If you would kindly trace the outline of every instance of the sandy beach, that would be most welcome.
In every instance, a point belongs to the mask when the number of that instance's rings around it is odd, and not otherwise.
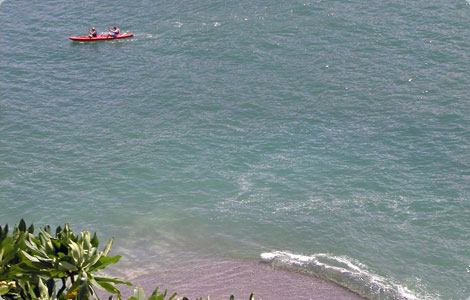
[[[193,265],[187,263],[173,268],[163,269],[139,275],[130,279],[133,283],[142,286],[148,295],[158,285],[161,290],[168,289],[168,293],[178,292],[179,298],[184,296],[192,299],[210,296],[210,298],[219,300],[227,299],[233,294],[236,299],[248,299],[251,292],[255,294],[255,300],[284,300],[289,299],[308,300],[331,300],[335,299],[350,300],[359,300],[364,298],[332,282],[325,281],[312,276],[275,268],[266,263],[242,261],[218,261],[206,260]],[[131,288],[127,287],[122,289],[125,296],[131,295]]]

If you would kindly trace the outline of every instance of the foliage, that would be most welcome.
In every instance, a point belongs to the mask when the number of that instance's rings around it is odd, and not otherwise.
[[[166,289],[164,293],[159,293],[159,288],[156,288],[152,294],[148,299],[149,300],[174,300],[178,293],[174,293],[173,295],[166,299],[167,293]],[[131,297],[127,299],[129,300],[147,300],[145,293],[141,287],[137,286],[134,289],[134,295]]]
[[[254,296],[252,293],[249,298],[249,300],[255,300],[254,297]],[[235,298],[233,295],[228,299],[231,300],[235,300]],[[181,300],[189,300],[189,299],[185,297]],[[195,299],[198,300],[203,300],[203,298],[199,298],[201,299]],[[209,296],[207,299],[206,297],[206,300],[210,300]]]
[[[108,256],[113,240],[109,240],[103,251],[98,250],[98,240],[96,233],[92,236],[89,231],[84,231],[77,235],[66,224],[64,228],[58,227],[53,235],[49,226],[39,230],[39,234],[35,235],[33,224],[28,228],[23,219],[13,230],[13,234],[9,234],[8,225],[0,229],[0,295],[5,299],[88,299],[91,295],[97,300],[96,287],[101,288],[121,299],[120,293],[115,284],[131,284],[115,278],[95,276],[95,272],[119,261],[120,256]]]
[[[116,278],[109,278],[96,275],[96,272],[119,261],[120,256],[108,256],[113,242],[112,237],[101,252],[98,248],[99,243],[96,233],[92,234],[88,231],[83,231],[76,235],[66,223],[64,228],[57,227],[54,234],[49,226],[39,229],[38,234],[34,234],[35,229],[33,225],[27,227],[25,221],[21,220],[18,226],[14,227],[11,234],[7,225],[0,227],[0,299],[9,300],[23,299],[28,300],[66,300],[70,299],[85,300],[91,298],[99,300],[97,289],[104,290],[111,294],[109,300],[113,299],[113,294],[121,300],[121,293],[115,284],[132,284]],[[157,287],[148,299],[142,288],[135,286],[134,295],[127,300],[176,300],[177,293],[173,294],[167,298],[167,291],[160,293]],[[249,300],[254,300],[253,294]],[[232,295],[229,300],[235,300]],[[182,300],[189,300],[185,296]]]
[[[13,293],[15,294],[20,288],[19,284],[20,280],[29,281],[33,279],[31,275],[22,273],[18,266],[22,259],[20,251],[26,248],[25,241],[25,234],[35,231],[33,226],[27,229],[25,223],[22,219],[19,226],[15,226],[11,235],[9,233],[8,225],[2,228],[0,225],[0,295],[7,299],[7,295]]]
[[[134,289],[134,295],[131,297],[127,299],[130,300],[171,300],[176,299],[177,293],[175,293],[168,298],[164,298],[167,296],[167,290],[163,293],[159,293],[159,289],[157,287],[149,298],[146,298],[145,293],[141,287],[137,286]],[[253,294],[251,294],[249,300],[255,300]],[[235,300],[234,296],[231,296],[229,300]],[[188,298],[184,297],[183,296],[182,300],[189,300]],[[195,299],[198,300],[203,300],[203,298],[198,298],[200,299]],[[209,296],[206,300],[210,300]]]

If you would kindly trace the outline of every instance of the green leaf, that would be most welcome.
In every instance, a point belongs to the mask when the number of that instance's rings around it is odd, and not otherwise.
[[[130,282],[123,281],[117,278],[99,277],[94,277],[94,278],[97,282],[100,281],[110,282],[116,284],[124,284],[128,286],[132,286],[132,283]]]
[[[32,240],[36,238],[31,234],[28,234],[28,238],[29,239],[25,240],[25,245],[30,249],[40,254],[44,257],[47,257],[47,254],[41,249],[39,249],[35,242]]]
[[[35,225],[31,224],[27,231],[32,234],[34,233],[34,226]]]
[[[62,230],[62,229],[59,225],[56,229],[56,237]]]
[[[176,292],[174,293],[173,294],[168,300],[171,300],[176,298],[177,297],[177,293]]]
[[[157,287],[152,294],[152,296],[147,300],[165,300],[166,294],[167,294],[167,290],[165,290],[165,292],[161,294],[159,292],[159,288]]]
[[[133,298],[134,297],[138,300],[146,300],[145,292],[143,290],[140,286],[136,286],[134,289],[134,294]]]
[[[113,243],[114,238],[113,237],[111,238],[110,239],[106,245],[104,250],[103,251],[103,255],[106,256],[109,252]]]
[[[2,285],[4,284],[0,285],[0,296],[4,295],[8,293],[10,289],[10,286],[8,285]]]
[[[91,241],[91,243],[93,246],[94,247],[98,247],[99,241],[97,237],[96,232],[95,232]]]
[[[26,224],[24,220],[25,219],[21,219],[21,220],[18,227],[20,231],[25,232],[26,230]]]
[[[159,287],[156,287],[154,291],[152,293],[152,297],[154,295],[158,295],[159,293]]]
[[[120,294],[120,292],[116,287],[111,284],[107,282],[101,281],[96,281],[97,284],[103,288],[108,292],[112,294],[116,294],[117,295],[119,299],[121,299]]]
[[[89,287],[89,283],[87,280],[83,280],[80,285],[80,287],[78,293],[77,299],[82,300],[88,300],[89,298],[90,292]]]
[[[98,262],[102,255],[102,252],[98,253],[94,253],[96,249],[97,248],[93,248],[93,253],[86,266],[84,267],[89,268],[91,268]]]
[[[47,230],[47,225],[45,229],[45,230],[40,229],[40,233],[38,234],[40,235],[42,234],[46,240],[51,239],[52,237],[50,233],[50,228],[48,232]]]
[[[40,293],[40,297],[44,299],[47,299],[49,295],[48,290],[48,289],[44,283],[43,283],[42,279],[39,278],[38,283],[38,288]]]
[[[70,241],[69,245],[71,249],[71,254],[73,259],[76,264],[80,264],[80,251],[79,247],[74,241]]]
[[[111,264],[117,263],[120,260],[121,256],[117,255],[119,256],[111,256],[113,257],[107,256],[101,257],[96,264],[90,267],[90,271],[94,271],[97,270],[102,269]]]
[[[35,262],[40,262],[40,260],[36,257],[34,257],[29,254],[23,250],[21,250],[21,251],[26,258],[30,261]]]
[[[51,232],[51,229],[49,225],[47,225],[44,227],[44,231],[48,233],[50,236]]]
[[[90,250],[91,248],[91,233],[88,231],[84,231],[86,232],[82,232],[82,236],[84,243],[84,249],[86,250]]]
[[[76,271],[79,269],[76,266],[68,262],[64,261],[60,262],[59,261],[58,265],[62,271],[67,271],[67,272],[71,270],[72,271]]]
[[[51,243],[52,243],[54,248],[54,252],[56,252],[56,254],[59,250],[61,246],[61,242],[55,238],[51,238]]]
[[[25,288],[24,289],[31,298],[32,299],[33,299],[37,298],[32,287],[31,286],[30,282],[26,282],[25,284]]]

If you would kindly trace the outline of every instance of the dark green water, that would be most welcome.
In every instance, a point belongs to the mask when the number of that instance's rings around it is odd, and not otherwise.
[[[128,255],[122,264],[130,269],[138,269],[160,260],[170,264],[189,256],[234,259],[266,260],[319,274],[377,299],[465,299],[470,296],[470,168],[469,36],[470,6],[464,1],[284,1],[280,3],[261,1],[111,1],[26,2],[7,0],[0,5],[0,223],[17,223],[21,217],[39,224],[57,225],[69,221],[73,228],[97,230],[103,237],[116,236],[116,251]],[[132,39],[91,44],[70,42],[67,36],[84,34],[94,25],[100,32],[115,24],[136,36]]]

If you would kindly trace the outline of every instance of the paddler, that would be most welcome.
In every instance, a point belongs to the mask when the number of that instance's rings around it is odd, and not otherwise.
[[[95,28],[93,26],[92,28],[89,32],[89,36],[90,38],[93,37],[97,37],[97,33]]]
[[[116,37],[120,34],[120,29],[118,27],[114,26],[112,30],[110,27],[109,31],[111,36]]]

